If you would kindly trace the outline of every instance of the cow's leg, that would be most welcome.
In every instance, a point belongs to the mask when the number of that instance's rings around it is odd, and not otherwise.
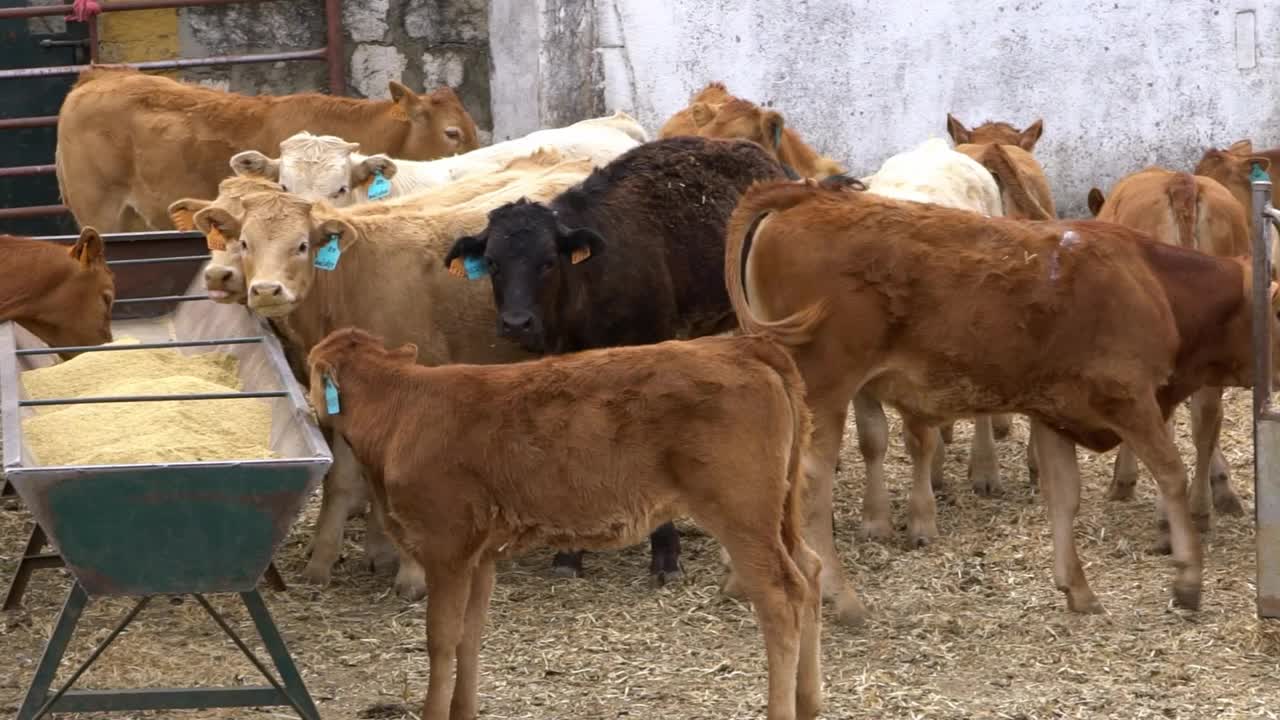
[[[1202,551],[1199,534],[1191,520],[1188,506],[1186,469],[1168,428],[1163,426],[1158,409],[1153,402],[1134,408],[1128,427],[1116,427],[1123,440],[1143,462],[1156,480],[1164,507],[1164,515],[1167,520],[1175,571],[1173,594],[1175,605],[1189,609],[1199,609],[1202,587]]]
[[[1156,541],[1150,551],[1159,554],[1171,554],[1172,548],[1169,524],[1163,496],[1158,490],[1158,485],[1155,504],[1157,528],[1158,532]],[[1176,443],[1176,430],[1174,418],[1170,417],[1166,425],[1169,441]]]
[[[422,715],[423,720],[449,720],[453,694],[455,661],[464,635],[464,622],[475,569],[471,563],[459,563],[451,567],[436,565],[431,566],[430,585],[426,616],[429,675],[428,688]]]
[[[864,490],[863,515],[861,533],[866,539],[886,541],[891,535],[889,496],[885,484],[884,462],[888,443],[888,423],[881,403],[864,391],[854,395],[853,402],[859,446],[866,468],[866,476]],[[829,574],[825,567],[831,560],[822,547],[816,546],[824,564],[824,581]],[[833,414],[823,421],[843,425],[843,420]],[[831,497],[829,489],[827,497]]]
[[[840,388],[820,396],[815,393],[812,397],[813,429],[809,446],[802,460],[802,466],[807,478],[809,489],[805,518],[805,540],[821,559],[821,574],[820,585],[823,598],[832,602],[838,623],[851,626],[862,624],[865,618],[865,609],[860,599],[846,583],[841,562],[834,543],[833,501],[834,467],[841,445],[851,396]],[[887,495],[883,498],[886,529],[887,534]],[[881,438],[887,439],[887,425],[881,425]],[[854,397],[855,410],[861,411],[860,398]],[[868,462],[868,497],[870,497],[870,478],[871,466]],[[883,424],[884,418],[882,409],[877,416]],[[874,402],[875,410],[880,410],[879,403]],[[881,479],[883,483],[883,468],[881,464]],[[859,423],[860,445],[862,431]],[[864,500],[864,518],[867,510]]]
[[[680,549],[680,538],[677,530],[672,522],[665,522],[650,534],[651,554],[651,563],[650,574],[652,587],[660,587],[668,583],[679,581],[683,574],[679,563]]]
[[[1028,481],[1032,488],[1033,492],[1038,490],[1039,484],[1038,480],[1039,476],[1038,462],[1035,450],[1035,442],[1034,437],[1029,434],[1025,449],[1025,460],[1028,472]]]
[[[1237,516],[1243,515],[1245,511],[1242,500],[1232,487],[1230,469],[1221,452],[1220,442],[1214,449],[1210,469],[1210,479],[1214,508],[1219,514]]]
[[[801,616],[800,639],[797,673],[796,715],[799,720],[810,720],[818,716],[822,708],[821,641],[821,599],[820,576],[821,560],[802,538],[798,538],[791,550],[791,556],[805,581],[804,605]]]
[[[1101,605],[1087,583],[1077,552],[1074,537],[1074,521],[1078,510],[1080,491],[1080,479],[1075,447],[1072,442],[1033,418],[1031,422],[1031,437],[1034,438],[1040,484],[1052,530],[1054,555],[1054,579],[1056,587],[1066,595],[1069,610],[1084,613],[1097,613],[1102,611]]]
[[[999,469],[994,437],[994,416],[984,415],[973,418],[974,425],[969,466],[969,476],[974,492],[980,496],[989,497],[999,492],[1000,486]]]
[[[942,494],[946,492],[946,481],[944,472],[945,468],[946,448],[942,440],[942,436],[939,430],[935,428],[934,433],[937,440],[937,450],[933,455],[930,467],[930,480],[931,488],[935,493]]]
[[[903,414],[903,420],[907,433],[907,448],[912,460],[913,482],[908,501],[908,539],[913,547],[923,547],[937,538],[936,505],[931,482],[933,457],[940,449],[940,439],[935,427],[916,418]]]
[[[458,649],[457,674],[450,711],[450,720],[476,720],[478,713],[479,653],[495,578],[495,565],[491,558],[482,558],[472,575],[471,589],[466,604],[463,636]]]
[[[366,514],[366,526],[364,546],[367,560],[370,568],[373,572],[379,574],[391,571],[397,565],[398,557],[398,551],[387,534],[381,514],[371,511]]]
[[[1124,501],[1133,500],[1137,480],[1138,470],[1136,459],[1132,451],[1127,445],[1122,443],[1118,448],[1113,468],[1113,477],[1106,496],[1107,500]]]
[[[940,435],[941,443],[950,445],[954,439],[954,434],[955,422],[951,421],[944,424],[938,428]]]
[[[355,512],[364,507],[368,499],[367,485],[361,475],[361,467],[345,440],[335,433],[332,443],[333,462],[323,481],[321,505],[314,530],[309,561],[303,572],[304,579],[308,582],[323,586],[330,581],[332,567],[340,556],[345,521]]]
[[[1231,484],[1229,468],[1222,454],[1220,440],[1222,415],[1221,388],[1206,387],[1191,397],[1191,415],[1193,436],[1198,437],[1200,433],[1212,433],[1215,438],[1207,472],[1208,480],[1211,491],[1213,509],[1221,514],[1238,516],[1244,513],[1242,501]],[[1200,441],[1197,439],[1197,482],[1200,482],[1200,467],[1201,459],[1199,455]],[[1193,485],[1192,502],[1193,515],[1197,512],[1196,493]]]
[[[999,440],[1007,438],[1011,432],[1013,415],[1008,413],[1002,413],[991,416],[991,421],[994,439]]]
[[[1223,416],[1221,402],[1222,389],[1218,387],[1204,387],[1193,394],[1190,405],[1192,433],[1196,451],[1196,463],[1192,481],[1189,501],[1191,517],[1201,532],[1210,530],[1211,512],[1210,488],[1213,459],[1217,457]],[[1241,503],[1227,481],[1213,488],[1213,505],[1225,493],[1237,506]]]

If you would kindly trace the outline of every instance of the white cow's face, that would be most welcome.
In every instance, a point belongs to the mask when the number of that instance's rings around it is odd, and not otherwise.
[[[309,201],[323,201],[334,207],[348,206],[367,199],[367,187],[379,171],[388,181],[395,173],[394,163],[384,155],[366,156],[358,154],[359,145],[334,136],[316,136],[302,131],[280,143],[280,157],[272,159],[257,151],[243,151],[231,158],[231,166],[237,175],[263,178],[277,182],[288,192]]]
[[[334,206],[342,207],[352,204],[351,161],[350,152],[337,157],[328,157],[314,160],[291,157],[283,152],[280,161],[280,183],[286,191],[312,201],[324,201]]]

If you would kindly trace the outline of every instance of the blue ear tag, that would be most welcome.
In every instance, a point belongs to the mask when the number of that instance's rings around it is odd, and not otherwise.
[[[329,376],[325,374],[324,379],[324,392],[326,404],[326,410],[329,415],[335,415],[340,414],[340,406],[338,389]]]
[[[1260,164],[1255,162],[1251,166],[1250,182],[1269,181],[1269,174],[1261,168]]]
[[[487,274],[487,267],[483,257],[470,255],[466,255],[463,259],[464,266],[468,279],[473,280],[483,277]]]
[[[375,178],[370,185],[367,194],[369,200],[377,200],[386,197],[390,194],[391,188],[389,181],[383,175],[381,171],[375,171]]]
[[[339,245],[338,235],[330,235],[330,240],[317,251],[314,261],[314,266],[322,270],[331,271],[335,269],[340,257],[341,251]]]
[[[780,146],[782,138],[783,127],[779,124],[774,126],[774,132],[773,143],[776,148]]]

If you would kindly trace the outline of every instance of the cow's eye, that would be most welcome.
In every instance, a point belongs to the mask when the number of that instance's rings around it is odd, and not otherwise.
[[[280,185],[282,191],[286,193],[290,192],[289,191],[288,187],[282,183]]]
[[[498,275],[500,270],[498,265],[490,258],[485,258],[486,265],[489,275],[494,276]]]
[[[249,248],[249,244],[246,238],[240,241],[240,246],[243,252],[248,252]]]
[[[297,247],[297,252],[300,254],[304,254],[308,252],[309,248],[309,242],[306,240],[302,240]]]
[[[331,197],[336,198],[340,197],[344,195],[348,192],[348,187],[344,185],[339,188],[339,189],[335,191]]]

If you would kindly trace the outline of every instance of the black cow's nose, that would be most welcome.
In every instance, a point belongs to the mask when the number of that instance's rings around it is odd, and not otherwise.
[[[533,317],[531,313],[523,311],[517,311],[502,314],[502,321],[504,332],[512,334],[522,334],[527,332],[531,329],[533,321]]]

